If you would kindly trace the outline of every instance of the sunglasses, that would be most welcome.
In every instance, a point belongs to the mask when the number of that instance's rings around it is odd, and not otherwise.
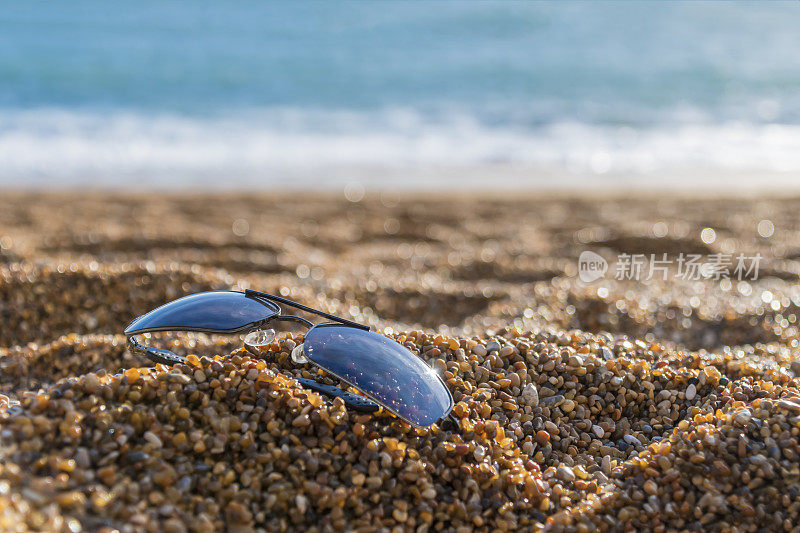
[[[445,419],[454,405],[453,398],[439,374],[419,357],[400,344],[380,334],[370,331],[369,327],[298,303],[278,296],[251,290],[241,291],[210,291],[187,296],[161,306],[135,319],[123,330],[132,348],[157,363],[166,364],[186,363],[186,358],[165,349],[141,345],[136,336],[141,334],[170,331],[187,331],[220,334],[248,333],[243,342],[248,349],[269,344],[274,340],[274,331],[265,329],[271,322],[282,321],[298,322],[309,328],[304,337],[304,342],[294,348],[291,355],[293,362],[300,364],[310,362],[361,392],[365,397],[311,379],[297,378],[301,384],[325,395],[342,398],[349,407],[362,412],[373,412],[381,406],[403,420],[416,427],[424,428]],[[332,321],[315,325],[302,317],[282,313],[280,304],[314,314]]]

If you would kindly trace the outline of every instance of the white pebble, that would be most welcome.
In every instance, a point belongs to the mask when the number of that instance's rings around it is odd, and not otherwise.
[[[690,401],[696,397],[697,391],[696,387],[694,384],[690,384],[687,388],[685,392],[685,398]]]
[[[523,389],[521,394],[523,402],[527,405],[534,407],[538,406],[539,402],[539,397],[538,392],[535,386],[531,383],[528,383]]]
[[[153,433],[149,431],[144,433],[144,438],[152,445],[157,448],[162,448],[163,444],[159,437]]]
[[[598,425],[593,425],[592,429],[598,438],[603,438],[605,433],[603,429],[603,428]]]
[[[308,504],[308,498],[302,495],[298,495],[295,500],[296,506],[299,512],[303,514],[306,512]]]

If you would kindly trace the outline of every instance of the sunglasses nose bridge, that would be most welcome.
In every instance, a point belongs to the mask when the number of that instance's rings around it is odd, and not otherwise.
[[[275,339],[276,335],[274,329],[262,329],[260,328],[247,334],[244,339],[244,344],[251,347],[255,347],[255,348],[271,344]]]

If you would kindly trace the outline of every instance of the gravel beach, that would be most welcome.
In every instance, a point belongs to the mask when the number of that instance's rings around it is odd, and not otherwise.
[[[800,199],[736,197],[702,200],[665,195],[593,196],[367,193],[351,188],[347,194],[202,194],[0,193],[0,528],[4,531],[460,531],[483,530],[619,531],[800,531],[800,330]],[[187,365],[157,366],[127,350],[122,330],[134,317],[177,297],[202,290],[252,288],[281,295],[365,323],[405,345],[441,371],[456,402],[457,427],[415,429],[384,412],[366,416],[304,388],[292,378],[312,376],[313,367],[294,365],[289,354],[302,339],[302,329],[286,329],[258,357],[244,350],[239,336],[163,335],[162,344],[190,356]],[[598,280],[580,281],[578,257],[590,250],[609,264]],[[726,271],[703,269],[695,280],[677,259],[690,254],[707,266],[723,255],[733,262]],[[649,260],[639,280],[622,270],[623,258],[641,255]],[[759,257],[758,272],[734,273],[736,256]],[[647,271],[657,257],[668,265],[655,273]]]

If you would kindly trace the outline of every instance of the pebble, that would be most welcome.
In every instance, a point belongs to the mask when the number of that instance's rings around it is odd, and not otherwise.
[[[477,445],[474,450],[473,453],[474,456],[477,461],[482,461],[486,454],[486,452],[485,448],[481,445]]]
[[[91,461],[89,453],[86,448],[80,447],[76,452],[75,457],[75,461],[77,466],[82,469],[88,469],[91,465]]]
[[[144,437],[147,442],[153,446],[157,448],[162,448],[163,444],[160,438],[152,432],[148,431],[144,433]]]
[[[308,508],[309,501],[307,497],[303,495],[299,495],[295,497],[295,502],[297,509],[301,514],[305,514]]]
[[[100,380],[94,373],[90,373],[85,376],[83,385],[85,389],[88,393],[92,394],[96,393],[100,386]]]
[[[606,475],[610,475],[611,473],[612,468],[611,457],[608,455],[604,455],[601,461],[601,467],[603,471]]]
[[[542,398],[550,397],[555,395],[557,393],[548,387],[544,386],[540,386],[539,388],[538,386],[539,397]]]
[[[556,395],[544,398],[540,398],[539,404],[545,407],[552,408],[560,406],[564,401],[565,399],[563,395]]]
[[[572,468],[567,466],[563,465],[557,468],[557,473],[559,478],[565,481],[570,482],[574,481],[577,478]]]
[[[408,517],[408,513],[404,510],[399,509],[395,509],[392,513],[393,518],[399,522],[401,523],[405,523],[407,521]]]
[[[601,357],[606,361],[610,360],[614,358],[614,354],[613,353],[608,347],[604,346],[603,345],[600,349]]]
[[[623,440],[628,444],[632,446],[639,447],[643,446],[642,445],[641,441],[633,435],[629,434],[627,434],[623,436]]]
[[[694,399],[696,397],[697,391],[696,386],[693,384],[689,384],[685,391],[685,396],[686,400],[690,401]]]
[[[583,359],[577,356],[577,355],[573,355],[569,357],[568,361],[568,365],[572,367],[579,367],[583,365],[584,363]]]
[[[310,417],[306,414],[302,414],[293,419],[292,425],[296,427],[305,427],[311,424]]]
[[[750,421],[752,416],[750,412],[746,410],[741,410],[734,413],[734,419],[735,423],[741,426],[747,425]]]
[[[590,478],[591,477],[584,467],[582,465],[578,465],[574,467],[573,466],[573,471],[578,478],[583,479],[585,480]]]
[[[521,393],[522,400],[524,404],[533,407],[537,407],[540,401],[536,386],[532,383],[528,383],[523,389]]]
[[[541,430],[536,433],[536,441],[540,446],[544,446],[548,444],[550,440],[550,435],[547,431]]]

